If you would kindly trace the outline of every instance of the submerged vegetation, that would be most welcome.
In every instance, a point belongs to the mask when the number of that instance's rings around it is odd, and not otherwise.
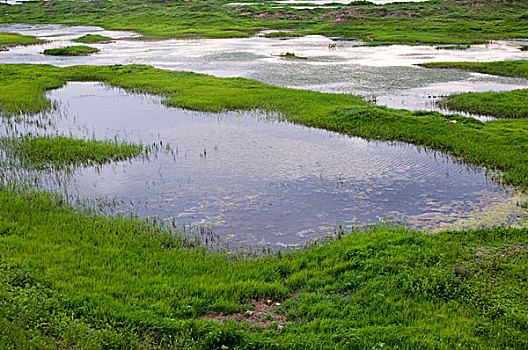
[[[102,44],[103,43],[108,43],[112,42],[112,38],[106,36],[90,34],[87,34],[83,36],[73,40],[71,41],[75,42],[89,44],[93,44],[98,43]]]
[[[44,55],[65,56],[85,56],[90,54],[99,52],[99,49],[87,46],[66,46],[68,47],[49,49],[45,49],[43,52]]]
[[[88,2],[59,1],[50,3],[31,2],[18,6],[0,5],[0,22],[49,23],[99,25],[106,29],[131,30],[141,33],[145,39],[204,37],[214,38],[251,36],[265,29],[288,31],[288,35],[319,34],[334,37],[388,43],[471,44],[483,43],[500,38],[528,38],[528,28],[526,24],[527,2],[519,0],[433,0],[426,3],[397,3],[378,5],[364,1],[358,1],[335,8],[316,7],[312,9],[303,9],[292,6],[276,7],[265,4],[234,6],[224,6],[228,1],[151,1],[119,0],[114,1],[96,0]]]
[[[31,45],[40,44],[45,42],[44,40],[38,39],[32,36],[22,35],[10,33],[6,33],[0,32],[0,51],[4,51],[11,47],[22,45]]]
[[[148,150],[143,146],[124,142],[88,140],[74,139],[58,136],[43,136],[39,137],[26,135],[17,137],[5,137],[0,139],[0,145],[8,157],[18,159],[21,166],[39,169],[46,168],[53,168],[57,169],[64,168],[75,167],[83,165],[101,165],[113,161],[124,160],[140,154]]]
[[[44,65],[0,65],[0,105],[0,112],[6,115],[23,112],[34,113],[51,107],[51,102],[44,95],[46,90],[63,86],[68,81],[100,81],[130,90],[167,96],[164,103],[171,106],[201,111],[246,110],[256,109],[279,113],[282,117],[292,122],[366,138],[407,142],[446,152],[471,164],[484,166],[501,172],[499,180],[507,184],[528,188],[528,160],[525,149],[528,142],[528,125],[521,120],[501,120],[483,123],[471,118],[454,115],[445,115],[434,112],[395,110],[373,105],[356,96],[345,94],[330,94],[277,87],[241,78],[219,78],[195,73],[166,71],[146,66],[77,66],[61,68]]]
[[[528,89],[520,89],[511,91],[499,92],[471,93],[456,94],[445,97],[438,102],[440,106],[453,110],[462,111],[474,114],[493,116],[499,118],[528,118]],[[485,62],[468,62],[428,63],[420,65],[429,68],[441,68],[462,69],[481,73],[499,75],[504,76],[528,78],[528,61],[524,60],[519,60],[515,61]]]
[[[383,227],[349,234],[326,244],[321,243],[299,251],[247,259],[227,253],[212,253],[204,247],[186,248],[186,239],[138,219],[102,217],[78,212],[60,203],[62,199],[40,192],[17,195],[0,189],[0,348],[48,348],[123,348],[142,349],[165,348],[210,349],[285,349],[440,348],[524,348],[528,347],[527,302],[528,254],[527,229],[499,228],[430,234]]]

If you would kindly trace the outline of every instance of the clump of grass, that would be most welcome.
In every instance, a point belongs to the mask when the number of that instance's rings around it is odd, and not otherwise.
[[[112,38],[106,36],[90,34],[87,34],[83,36],[73,40],[71,41],[75,42],[87,44],[93,44],[100,43],[98,44],[110,43],[112,42]]]
[[[61,48],[47,49],[43,51],[43,55],[64,56],[85,56],[90,54],[99,52],[100,50],[96,48],[85,46],[79,45],[81,46],[70,46]]]
[[[472,46],[470,45],[452,45],[448,46],[436,46],[436,49],[439,50],[466,50],[470,48]]]
[[[524,45],[520,47],[520,50],[523,51],[528,51],[528,45]]]
[[[305,59],[307,59],[307,57],[301,56],[296,55],[295,53],[287,52],[286,53],[282,53],[278,55],[273,55],[273,56],[285,58]]]
[[[0,144],[7,156],[18,159],[21,166],[39,169],[52,168],[58,169],[75,167],[83,165],[100,165],[114,161],[118,161],[128,159],[149,150],[141,145],[137,145],[125,142],[88,140],[76,139],[58,136],[26,136],[20,137],[6,137],[0,139]]]

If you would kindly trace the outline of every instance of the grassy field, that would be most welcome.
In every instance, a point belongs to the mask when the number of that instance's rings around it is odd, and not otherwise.
[[[29,45],[40,44],[46,41],[38,39],[32,36],[21,35],[10,33],[6,33],[0,32],[0,51],[6,50],[10,47],[21,45]]]
[[[99,49],[87,46],[69,46],[60,48],[48,49],[44,50],[43,53],[44,55],[63,56],[86,56],[90,54],[99,52]]]
[[[503,92],[470,93],[456,94],[448,96],[442,99],[439,104],[452,110],[462,111],[476,114],[493,116],[499,118],[524,118],[528,117],[528,89],[520,89],[511,91]],[[520,77],[528,79],[528,61],[523,60],[513,61],[485,62],[431,63],[422,64],[421,66],[431,68],[437,68],[460,69],[488,74],[515,77]]]
[[[522,349],[528,346],[527,302],[528,252],[526,229],[500,228],[430,234],[380,227],[339,237],[334,242],[321,243],[299,251],[245,259],[239,254],[214,253],[201,246],[190,248],[192,241],[136,219],[101,217],[78,212],[61,203],[60,197],[36,192],[17,195],[0,189],[0,347],[4,349],[36,348],[41,349],[73,348],[94,349],[169,349],[422,349],[441,348]]]
[[[293,7],[276,8],[267,4],[236,6],[223,6],[230,1],[154,1],[118,0],[114,1],[96,0],[88,3],[84,2],[62,1],[50,3],[34,2],[18,6],[0,5],[0,23],[51,23],[97,25],[107,29],[132,30],[141,33],[145,39],[204,37],[216,38],[251,36],[264,29],[291,30],[294,36],[316,34],[382,43],[471,44],[482,43],[501,38],[528,38],[527,16],[528,2],[520,0],[433,0],[426,3],[400,3],[381,5],[360,1],[336,8],[297,9]]]
[[[528,141],[528,125],[522,120],[502,120],[484,123],[457,115],[444,115],[434,112],[412,112],[375,106],[355,96],[346,94],[329,94],[276,87],[241,78],[221,78],[186,72],[172,72],[145,66],[79,66],[60,68],[42,65],[0,65],[0,114],[9,115],[23,112],[32,113],[51,108],[51,101],[47,100],[44,94],[46,90],[62,86],[68,81],[100,81],[130,90],[166,96],[164,103],[171,106],[201,111],[215,112],[225,110],[250,110],[255,109],[279,113],[285,119],[297,123],[366,138],[407,142],[446,152],[469,163],[501,171],[499,180],[507,184],[528,188],[528,159],[525,154]]]

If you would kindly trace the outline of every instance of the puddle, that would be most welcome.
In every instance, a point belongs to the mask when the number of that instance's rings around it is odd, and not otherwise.
[[[438,50],[430,46],[414,46],[396,45],[384,47],[373,47],[359,46],[359,41],[336,41],[320,36],[310,36],[285,40],[257,36],[252,38],[148,41],[126,40],[130,33],[104,31],[96,27],[69,27],[57,25],[46,25],[34,26],[18,25],[0,25],[0,30],[38,36],[53,41],[44,45],[13,48],[0,54],[0,63],[47,63],[59,66],[86,64],[106,65],[113,64],[146,64],[165,69],[189,71],[210,74],[221,77],[241,77],[255,79],[269,84],[327,92],[352,93],[392,108],[439,110],[434,102],[441,96],[461,92],[504,91],[528,87],[527,79],[502,77],[452,70],[418,68],[414,64],[433,61],[489,61],[515,59],[528,59],[528,52],[519,51],[520,45],[528,42],[521,40],[473,46],[467,50]],[[61,57],[45,56],[41,54],[44,49],[71,45],[70,40],[88,33],[100,34],[122,39],[110,44],[91,45],[100,49],[101,53],[85,57]],[[292,52],[299,56],[308,57],[305,61],[271,56],[284,52]]]
[[[40,182],[50,188],[66,189],[69,195],[85,199],[118,198],[117,209],[125,214],[133,212],[141,216],[157,216],[180,227],[197,228],[203,225],[234,245],[253,246],[295,246],[331,233],[340,227],[397,220],[417,228],[434,226],[451,227],[459,222],[458,218],[473,218],[472,225],[508,223],[519,215],[515,205],[516,197],[487,180],[484,171],[456,163],[445,155],[401,143],[372,142],[275,120],[257,112],[211,114],[186,111],[162,106],[158,97],[132,94],[97,83],[68,83],[66,87],[49,92],[49,97],[58,101],[61,107],[53,115],[56,127],[46,132],[89,138],[122,140],[170,145],[172,151],[160,151],[149,158],[117,163],[97,168],[91,167],[75,171],[73,175],[62,178],[60,187],[55,183],[56,174],[39,174]],[[486,209],[509,205],[502,215],[485,221]]]

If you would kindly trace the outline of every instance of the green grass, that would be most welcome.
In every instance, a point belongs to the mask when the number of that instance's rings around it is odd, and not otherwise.
[[[528,117],[528,89],[520,89],[511,91],[501,92],[471,93],[456,94],[448,96],[439,101],[439,105],[453,110],[462,111],[474,114],[492,116],[498,118],[524,118]],[[426,63],[420,66],[431,68],[439,68],[462,69],[481,73],[514,77],[520,77],[528,79],[528,61],[522,60],[516,61],[484,62],[473,63],[469,62]]]
[[[436,348],[522,349],[528,346],[527,304],[528,300],[528,253],[526,229],[500,228],[430,234],[378,227],[362,232],[354,232],[333,242],[315,245],[301,251],[244,259],[225,253],[213,253],[202,247],[188,248],[181,237],[136,219],[102,217],[78,212],[62,204],[60,197],[42,193],[17,194],[0,189],[0,347],[4,349],[37,348],[41,349],[70,348],[99,349],[121,348],[142,349],[171,348],[206,349],[352,349],[379,348],[427,349]],[[221,323],[209,320],[207,315],[241,313],[252,308],[252,302],[263,298],[282,304],[262,318],[273,320],[277,314],[286,318],[283,328],[277,330],[277,322],[267,321],[260,327],[243,320]]]
[[[68,46],[66,47],[43,50],[43,55],[64,56],[85,56],[90,54],[99,52],[99,49],[87,46]]]
[[[44,6],[39,2],[25,4],[21,6],[0,6],[1,11],[0,22],[7,23],[57,23],[77,25],[96,25],[115,30],[133,30],[150,39],[165,38],[192,38],[201,37],[218,38],[251,36],[264,29],[295,31],[297,35],[317,34],[350,39],[362,39],[368,42],[444,44],[456,45],[478,44],[501,38],[528,38],[526,22],[528,3],[518,0],[435,0],[424,3],[399,3],[380,5],[360,1],[336,8],[301,9],[289,8],[275,8],[265,5],[250,5],[233,7],[223,6],[227,1],[201,1],[179,2],[123,0],[108,1],[96,0],[88,3],[63,1]]]
[[[500,92],[470,93],[456,94],[445,97],[439,101],[439,105],[451,110],[462,111],[478,115],[492,116],[498,118],[528,118],[528,89],[521,89],[512,91]]]
[[[172,72],[145,66],[79,66],[60,68],[44,65],[0,65],[0,113],[7,116],[23,112],[34,113],[52,106],[44,95],[46,90],[62,86],[68,81],[99,81],[130,90],[166,96],[164,103],[171,106],[201,111],[215,112],[227,110],[261,110],[279,113],[283,118],[296,123],[371,139],[402,141],[446,152],[467,163],[501,171],[500,180],[506,184],[518,186],[524,189],[528,188],[528,158],[525,153],[528,142],[528,125],[522,120],[501,120],[483,123],[471,118],[454,115],[444,115],[434,112],[411,112],[403,110],[394,110],[373,105],[356,96],[345,94],[330,94],[277,87],[241,78],[221,78],[186,72]],[[457,120],[456,125],[449,122],[453,119]]]
[[[87,34],[83,36],[73,40],[72,41],[80,43],[88,44],[103,43],[108,43],[112,41],[112,38],[105,36],[99,35]]]
[[[44,40],[38,39],[32,36],[21,35],[10,33],[4,33],[0,32],[0,51],[8,49],[6,48],[22,45],[29,45],[40,44],[45,42]]]
[[[83,165],[100,165],[114,161],[118,161],[128,159],[148,151],[144,146],[131,144],[126,142],[87,140],[74,139],[58,136],[24,136],[20,137],[5,137],[0,139],[0,145],[9,157],[15,158],[19,160],[19,165],[36,169],[53,168],[58,169],[75,167]]]

